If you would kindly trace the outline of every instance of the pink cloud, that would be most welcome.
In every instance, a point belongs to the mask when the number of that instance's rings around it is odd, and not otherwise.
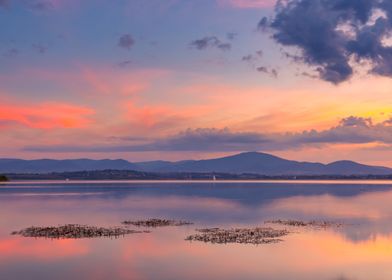
[[[210,111],[210,106],[204,106],[193,105],[189,106],[173,106],[168,104],[146,105],[140,105],[131,101],[126,103],[126,118],[130,123],[135,124],[140,128],[145,128],[149,129],[156,128],[162,129],[169,128],[171,129],[189,125],[189,121],[193,121]]]
[[[95,66],[86,65],[81,63],[75,63],[73,70],[53,68],[55,69],[31,68],[22,69],[21,71],[7,75],[0,75],[0,82],[4,84],[12,84],[18,82],[18,77],[22,76],[26,77],[24,83],[30,85],[43,84],[50,84],[63,89],[69,93],[82,97],[90,96],[95,98],[100,97],[109,97],[114,95],[119,96],[130,96],[141,93],[149,88],[154,81],[167,77],[170,73],[170,70],[160,69],[135,69],[129,70],[119,69],[111,67]]]
[[[57,10],[66,8],[68,5],[68,8],[71,4],[74,5],[78,5],[80,4],[78,0],[44,0],[40,2],[41,4],[47,6],[48,8],[57,9]]]
[[[225,6],[229,6],[237,8],[269,8],[274,6],[276,2],[276,0],[218,0],[218,4]]]
[[[63,128],[77,128],[86,127],[91,121],[88,117],[93,114],[94,110],[86,107],[63,103],[51,102],[47,102],[39,104],[18,104],[2,102],[0,106],[0,122],[7,123],[17,123],[17,124],[32,128],[44,129]]]
[[[151,81],[167,75],[167,72],[163,70],[153,70],[155,69],[147,70],[121,71],[114,71],[110,69],[93,69],[89,67],[82,67],[79,79],[80,83],[88,86],[88,90],[94,94],[109,95],[115,95],[132,96],[141,93],[150,87]]]

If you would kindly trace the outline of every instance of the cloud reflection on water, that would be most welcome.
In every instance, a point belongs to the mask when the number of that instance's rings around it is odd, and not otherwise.
[[[6,279],[11,275],[20,279],[31,279],[31,275],[40,275],[40,279],[50,279],[56,274],[58,280],[81,277],[88,279],[189,279],[264,279],[281,280],[292,279],[311,280],[318,279],[325,280],[348,279],[362,280],[375,279],[392,279],[392,272],[389,268],[392,264],[392,210],[389,206],[392,196],[392,189],[385,186],[366,187],[337,185],[327,186],[273,185],[222,185],[215,187],[195,184],[190,186],[152,186],[140,185],[115,191],[101,187],[100,194],[90,188],[80,189],[81,195],[60,195],[65,190],[59,187],[56,191],[59,195],[47,195],[46,190],[35,190],[33,196],[14,196],[8,191],[0,194],[2,208],[0,215],[0,277]],[[214,245],[184,241],[185,237],[199,227],[210,226],[224,227],[258,225],[271,218],[323,219],[344,221],[352,224],[339,229],[317,230],[295,230],[300,232],[288,236],[283,243],[261,246],[235,245]],[[150,234],[132,235],[119,239],[51,240],[33,239],[10,236],[9,232],[31,225],[55,225],[67,223],[78,223],[94,225],[117,225],[125,218],[161,217],[186,219],[195,222],[195,226],[155,229]],[[34,268],[45,266],[45,274],[39,274]]]

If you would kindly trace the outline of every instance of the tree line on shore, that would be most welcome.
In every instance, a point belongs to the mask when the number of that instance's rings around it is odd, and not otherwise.
[[[392,175],[279,175],[271,176],[256,174],[245,173],[241,174],[219,173],[215,172],[204,173],[188,172],[172,172],[162,173],[146,172],[126,170],[99,170],[95,171],[60,172],[46,173],[18,173],[20,174],[11,173],[4,176],[6,180],[89,180],[392,180]]]
[[[4,175],[0,175],[0,182],[4,182],[8,181],[8,178]]]

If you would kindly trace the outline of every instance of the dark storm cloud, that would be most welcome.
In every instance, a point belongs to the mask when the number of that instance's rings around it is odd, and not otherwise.
[[[306,64],[313,66],[321,79],[337,84],[347,80],[351,77],[354,71],[353,67],[349,62],[352,57],[358,62],[366,60],[370,62],[372,66],[371,73],[386,76],[392,76],[392,47],[383,43],[384,38],[389,37],[392,30],[392,2],[388,0],[279,0],[276,5],[274,18],[270,19],[264,18],[258,23],[258,30],[271,30],[273,39],[281,45],[296,47],[302,52],[296,57]]]
[[[130,50],[131,48],[135,43],[135,42],[133,38],[130,34],[125,34],[121,36],[120,37],[118,40],[118,46],[125,49]]]
[[[214,36],[208,36],[203,38],[195,40],[190,43],[190,46],[199,50],[204,50],[210,48],[215,48],[219,49],[223,51],[227,51],[231,49],[231,44],[226,42],[221,41],[218,37]]]
[[[33,146],[24,148],[26,151],[41,152],[132,152],[155,151],[230,151],[257,150],[282,150],[315,145],[324,145],[341,143],[344,144],[359,144],[372,143],[376,142],[388,145],[392,144],[392,118],[386,121],[374,125],[371,119],[352,116],[341,120],[338,125],[329,129],[321,131],[312,130],[295,133],[270,133],[248,132],[234,132],[228,129],[203,128],[195,129],[189,129],[178,134],[165,138],[148,141],[144,144],[126,145],[96,146]]]

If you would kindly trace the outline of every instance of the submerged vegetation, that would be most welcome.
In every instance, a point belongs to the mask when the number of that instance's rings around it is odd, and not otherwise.
[[[185,240],[192,241],[200,241],[208,243],[219,244],[233,243],[250,244],[267,244],[280,242],[283,241],[279,238],[289,234],[289,231],[285,230],[279,230],[271,228],[250,228],[252,229],[244,228],[223,229],[217,228],[210,228],[208,229],[198,229],[198,234],[188,236]]]
[[[108,237],[118,237],[123,236],[128,234],[141,233],[148,233],[145,231],[138,231],[117,227],[109,228],[89,226],[81,225],[69,224],[61,226],[53,227],[31,227],[18,231],[12,232],[12,235],[20,235],[24,237],[48,238],[53,239],[76,239],[85,238]]]
[[[192,225],[192,222],[180,220],[162,219],[153,218],[144,220],[128,220],[122,222],[123,227],[102,227],[73,224],[69,224],[60,226],[38,227],[32,226],[19,231],[15,231],[10,234],[15,235],[19,235],[25,237],[46,238],[53,239],[75,239],[86,238],[109,237],[118,237],[136,233],[148,233],[151,231],[145,230],[141,231],[129,229],[128,226],[155,228],[160,227],[177,226]],[[199,241],[208,243],[219,244],[235,243],[246,244],[264,244],[277,243],[283,241],[281,238],[291,233],[287,228],[257,227],[252,228],[233,228],[229,229],[209,228],[196,229],[197,233],[186,237],[185,240],[190,241]],[[292,227],[308,227],[326,229],[330,227],[340,227],[344,225],[336,222],[324,221],[315,221],[285,220],[278,219],[267,221],[264,223],[268,224]]]
[[[131,221],[132,220],[127,221],[123,221],[122,224],[127,225],[132,225],[140,227],[155,227],[174,226],[192,225],[193,223],[187,221],[183,221],[179,220],[179,221],[174,220],[162,219],[149,219],[145,220],[141,220]]]
[[[314,221],[316,220],[311,221],[291,220],[283,220],[277,219],[279,220],[273,220],[267,221],[264,223],[269,224],[277,224],[286,226],[301,227],[309,227],[326,228],[335,226],[336,227],[340,227],[344,225],[342,223],[327,221]]]

